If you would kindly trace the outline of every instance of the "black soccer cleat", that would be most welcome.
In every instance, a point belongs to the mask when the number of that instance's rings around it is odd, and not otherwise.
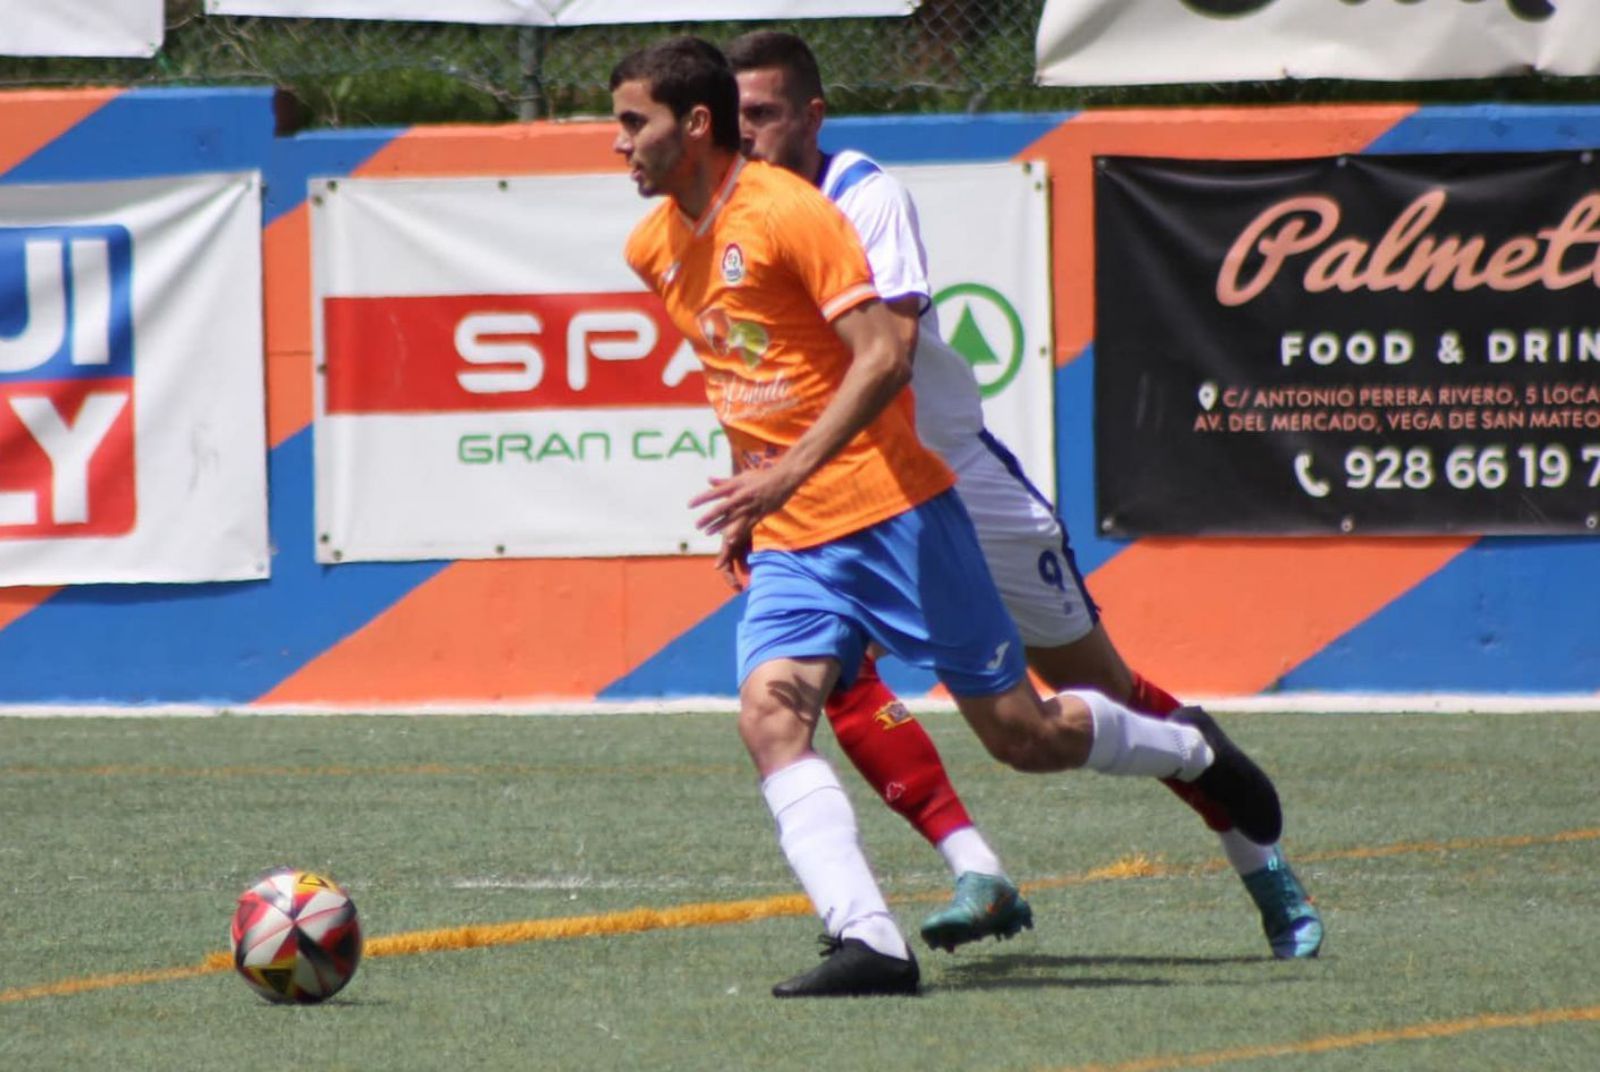
[[[1225,810],[1237,830],[1256,844],[1273,845],[1281,838],[1282,816],[1280,801],[1272,781],[1224,732],[1212,717],[1199,707],[1185,706],[1174,711],[1170,717],[1174,721],[1191,725],[1200,732],[1213,753],[1213,763],[1192,783]]]
[[[907,959],[899,959],[879,952],[858,939],[841,939],[825,935],[821,937],[823,962],[812,969],[775,985],[771,991],[777,998],[811,997],[843,997],[885,995],[916,995],[919,991],[920,974],[916,958],[908,953]]]

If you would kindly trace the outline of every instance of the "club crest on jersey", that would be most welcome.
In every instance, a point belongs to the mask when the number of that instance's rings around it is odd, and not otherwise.
[[[721,262],[721,272],[724,282],[730,286],[738,286],[744,281],[746,273],[744,256],[739,246],[735,243],[731,243],[725,248]]]
[[[713,352],[720,356],[738,355],[747,367],[754,368],[760,363],[770,344],[770,338],[764,327],[758,323],[733,319],[720,307],[713,306],[702,311],[697,318],[701,332]]]

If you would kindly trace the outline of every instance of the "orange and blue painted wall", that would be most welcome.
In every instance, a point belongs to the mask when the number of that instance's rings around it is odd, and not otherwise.
[[[270,89],[14,92],[0,97],[0,183],[57,183],[258,168],[267,182],[263,215],[272,579],[257,583],[0,588],[0,705],[158,705],[383,707],[535,705],[541,701],[633,700],[734,694],[732,630],[741,606],[700,557],[317,565],[313,558],[311,307],[306,180],[313,176],[488,175],[616,170],[608,123],[373,129],[277,136]],[[1093,518],[1091,157],[1102,154],[1266,158],[1356,153],[1518,151],[1600,146],[1600,107],[1365,105],[831,119],[824,142],[859,148],[890,164],[1015,158],[1047,161],[1054,186],[1058,489],[1081,567],[1121,650],[1147,676],[1186,696],[1249,696],[1274,692],[1600,694],[1600,542],[1574,537],[1101,540]],[[932,688],[931,678],[906,670],[890,679],[910,695]]]

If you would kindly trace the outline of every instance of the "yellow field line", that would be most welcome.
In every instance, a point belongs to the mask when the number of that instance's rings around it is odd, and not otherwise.
[[[1292,854],[1295,865],[1383,858],[1416,854],[1434,854],[1491,849],[1510,849],[1600,840],[1600,828],[1584,828],[1543,835],[1514,835],[1422,841],[1397,842],[1385,845]],[[1079,874],[1048,877],[1026,881],[1020,885],[1025,892],[1064,888],[1096,882],[1136,878],[1162,878],[1200,875],[1226,870],[1229,865],[1221,859],[1186,865],[1169,865],[1134,856],[1105,867]]]
[[[1325,1036],[1296,1042],[1269,1044],[1187,1054],[1167,1055],[1108,1064],[1081,1065],[1058,1069],[1053,1072],[1170,1072],[1279,1057],[1319,1054],[1398,1042],[1442,1039],[1480,1031],[1538,1027],[1600,1021],[1600,1005],[1570,1008],[1541,1010],[1517,1014],[1487,1014],[1454,1020],[1426,1022],[1391,1029],[1362,1031],[1349,1034]]]
[[[617,912],[413,932],[368,939],[364,955],[378,957],[449,951],[540,941],[744,923],[762,919],[810,915],[813,909],[804,895],[790,894],[749,900],[693,903],[666,909],[641,908]],[[1600,827],[1544,834],[1408,842],[1297,855],[1299,861],[1319,862],[1390,857],[1398,855],[1565,844],[1600,839]],[[70,979],[52,983],[0,990],[0,1004],[158,982],[172,981],[229,970],[232,961],[227,953],[213,953],[198,965]],[[1172,867],[1136,856],[1085,872],[1036,880],[1023,884],[1030,891],[1141,878],[1176,877],[1208,873],[1226,866],[1220,862]],[[894,902],[935,900],[945,895],[942,891],[896,896]]]
[[[0,990],[0,1004],[25,1001],[39,998],[64,996],[149,983],[175,981],[209,974],[231,967],[231,957],[226,954],[213,954],[200,964],[184,967],[128,972],[64,980],[52,983]],[[220,968],[216,962],[219,956],[222,962]]]

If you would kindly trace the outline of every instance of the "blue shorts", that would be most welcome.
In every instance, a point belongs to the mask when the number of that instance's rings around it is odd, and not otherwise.
[[[797,551],[762,550],[751,555],[747,605],[738,629],[739,678],[741,685],[755,667],[777,658],[831,658],[840,662],[842,685],[854,680],[870,639],[907,663],[934,671],[943,685],[956,696],[987,696],[1007,691],[1027,674],[1022,641],[992,581],[970,520],[955,491],[948,491],[909,511],[829,543]]]

